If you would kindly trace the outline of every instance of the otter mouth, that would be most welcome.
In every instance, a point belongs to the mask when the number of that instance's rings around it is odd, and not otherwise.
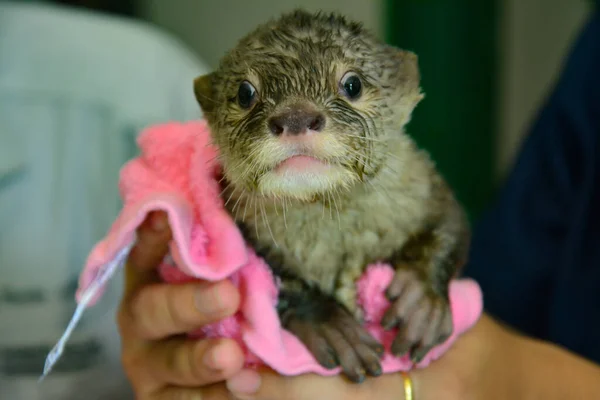
[[[339,187],[345,186],[353,180],[351,173],[342,167],[311,155],[301,154],[293,154],[281,161],[270,171],[260,177],[258,183],[260,191],[264,194],[276,197],[288,197],[307,201],[313,199],[316,194],[323,193],[333,190]]]
[[[315,157],[304,155],[294,155],[282,161],[274,168],[274,172],[278,175],[297,174],[304,174],[308,173],[313,174],[326,173],[331,169],[331,165],[328,163]]]

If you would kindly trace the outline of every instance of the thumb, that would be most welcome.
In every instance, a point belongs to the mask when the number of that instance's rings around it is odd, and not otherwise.
[[[125,269],[125,297],[134,292],[140,287],[148,283],[158,281],[157,268],[168,252],[171,233],[166,212],[160,211],[156,211],[148,214],[145,220],[137,230],[137,240],[129,255]]]

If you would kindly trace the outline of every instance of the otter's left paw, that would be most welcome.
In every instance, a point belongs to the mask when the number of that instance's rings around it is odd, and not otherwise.
[[[391,351],[395,356],[402,356],[410,352],[411,360],[416,363],[422,361],[432,348],[446,341],[453,332],[453,322],[448,297],[433,290],[432,285],[424,280],[419,278],[415,272],[404,270],[398,270],[392,282],[386,291],[386,295],[392,303],[383,318],[381,323],[385,330],[398,327],[399,331],[392,344]]]
[[[299,307],[288,309],[283,318],[284,325],[288,330],[299,338],[322,366],[328,369],[341,366],[344,374],[352,381],[358,383],[363,382],[367,375],[376,376],[382,374],[380,359],[384,350],[383,346],[370,335],[353,316],[340,305],[328,299],[324,299],[320,302],[307,301]]]

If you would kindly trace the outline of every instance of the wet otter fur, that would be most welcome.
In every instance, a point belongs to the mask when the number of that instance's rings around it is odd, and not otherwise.
[[[356,383],[381,373],[382,346],[361,327],[361,314],[357,306],[355,283],[369,264],[380,261],[392,264],[397,272],[386,293],[392,304],[381,322],[385,328],[400,328],[390,351],[398,356],[409,353],[416,362],[453,332],[447,287],[466,260],[471,232],[464,212],[427,153],[419,148],[404,131],[414,109],[423,98],[416,54],[384,44],[360,24],[335,13],[310,13],[298,9],[260,25],[224,56],[215,72],[196,78],[194,86],[196,97],[210,126],[214,143],[219,149],[223,167],[224,203],[249,242],[263,256],[281,282],[278,310],[283,326],[297,336],[321,364],[329,369],[340,365],[347,377]]]

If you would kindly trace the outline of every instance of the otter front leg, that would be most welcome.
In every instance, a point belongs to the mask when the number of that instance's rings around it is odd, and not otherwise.
[[[264,259],[280,282],[277,310],[282,326],[298,338],[324,368],[332,369],[340,365],[346,377],[355,382],[362,382],[368,374],[374,376],[380,375],[382,371],[379,361],[384,351],[383,346],[374,339],[342,304],[315,284],[310,283],[303,279],[286,266],[286,258],[280,249],[267,243],[262,244],[253,238],[251,231],[242,223],[237,223],[247,241],[252,244],[257,254]]]
[[[394,355],[401,356],[409,352],[413,362],[420,362],[432,348],[444,342],[453,333],[453,320],[450,308],[448,289],[451,279],[455,277],[466,260],[469,238],[468,225],[460,209],[456,208],[437,225],[425,230],[411,238],[390,260],[396,271],[395,277],[385,293],[392,304],[382,319],[382,326],[387,329],[398,327],[399,331],[390,349]]]
[[[381,366],[379,361],[384,349],[362,326],[347,309],[331,296],[324,293],[318,288],[296,277],[288,275],[280,275],[282,282],[278,306],[278,311],[282,325],[296,336],[308,349],[322,366],[329,369],[341,366],[344,373],[351,381],[359,383],[365,379],[366,375],[377,376],[382,373]]]

